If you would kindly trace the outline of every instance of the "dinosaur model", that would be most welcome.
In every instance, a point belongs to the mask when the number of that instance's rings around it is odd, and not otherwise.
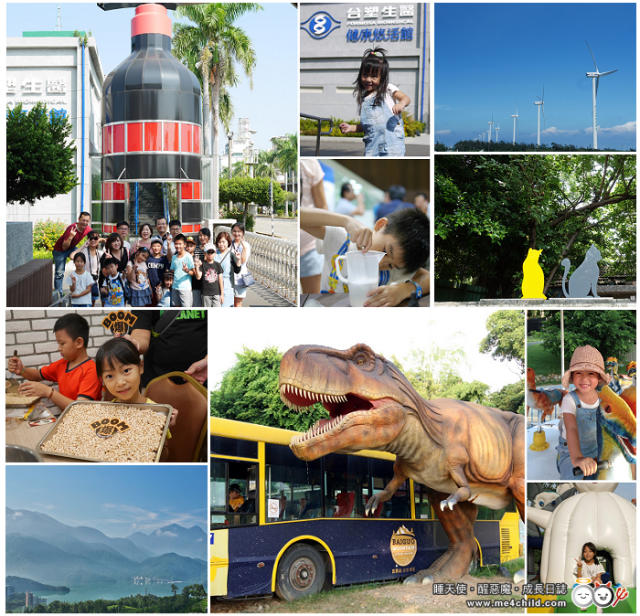
[[[616,453],[618,448],[628,463],[634,464],[636,456],[636,417],[627,403],[622,397],[614,393],[608,385],[603,385],[599,391],[601,414],[601,422],[603,437],[603,442],[599,458],[603,460],[611,460]]]
[[[616,357],[607,357],[605,364],[605,368],[610,377],[609,386],[613,392],[619,395],[622,391],[621,385],[619,381],[618,372],[618,361]]]
[[[555,406],[561,403],[563,397],[568,391],[561,389],[536,389],[535,380],[535,372],[530,366],[527,370],[527,405],[532,408],[539,409],[542,413],[541,422],[544,422],[546,416],[552,416]]]
[[[500,510],[514,501],[523,520],[525,503],[524,458],[524,416],[467,402],[446,399],[424,400],[395,366],[364,344],[357,344],[345,351],[319,346],[296,346],[286,352],[281,361],[279,381],[280,397],[287,406],[300,411],[316,403],[322,403],[331,418],[318,421],[305,433],[294,437],[289,446],[299,459],[312,460],[333,452],[353,452],[366,448],[395,453],[394,476],[384,490],[370,498],[365,509],[367,516],[375,511],[379,504],[390,499],[408,477],[430,488],[429,500],[450,540],[449,549],[427,569],[411,577],[408,581],[425,581],[429,579],[457,579],[466,574],[476,551],[473,530],[478,505]]]
[[[628,387],[624,389],[620,395],[627,403],[636,417],[636,361],[631,361],[627,366],[627,374],[632,380],[632,384]]]

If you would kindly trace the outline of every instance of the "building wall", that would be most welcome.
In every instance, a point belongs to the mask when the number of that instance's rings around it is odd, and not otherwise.
[[[6,310],[6,331],[5,366],[9,365],[8,360],[16,351],[26,367],[40,367],[51,363],[61,358],[53,329],[56,320],[67,312],[63,310]],[[88,320],[90,327],[90,333],[88,351],[90,357],[95,358],[98,348],[113,336],[101,324],[108,311],[84,310],[77,310],[76,312]],[[16,378],[10,372],[6,371],[6,378]]]
[[[72,136],[76,150],[75,160],[78,184],[81,180],[82,132],[82,92],[81,63],[82,51],[78,36],[52,33],[51,36],[28,36],[7,39],[7,61],[6,90],[7,106],[12,107],[20,102],[27,111],[39,102],[45,103],[48,109],[54,109],[66,113],[72,124]],[[84,186],[77,185],[69,193],[39,200],[33,205],[8,204],[7,219],[11,221],[34,221],[50,219],[69,223],[76,219],[82,203],[83,210],[91,210],[91,152],[100,152],[100,111],[101,107],[103,75],[94,38],[89,38],[84,54],[85,65],[84,168]]]
[[[304,4],[300,5],[300,111],[307,114],[351,120],[358,117],[357,107],[353,94],[353,87],[364,51],[375,46],[386,49],[390,67],[390,81],[412,99],[407,111],[416,118],[428,123],[429,107],[429,66],[428,10],[426,4],[378,4],[370,3],[330,4]]]

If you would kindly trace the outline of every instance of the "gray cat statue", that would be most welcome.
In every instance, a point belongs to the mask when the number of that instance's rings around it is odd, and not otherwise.
[[[568,292],[567,289],[567,277],[570,266],[570,260],[566,258],[562,260],[561,265],[565,268],[563,273],[562,284],[563,294],[568,298],[583,298],[588,296],[590,292],[595,297],[599,297],[597,291],[597,285],[599,274],[598,262],[601,258],[601,254],[595,245],[591,245],[587,252],[583,261],[575,270],[571,275],[568,282]]]

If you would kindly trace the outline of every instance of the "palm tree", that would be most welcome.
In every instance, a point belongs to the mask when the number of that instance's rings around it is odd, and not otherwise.
[[[231,103],[227,88],[238,84],[239,78],[236,68],[237,63],[250,79],[256,62],[255,51],[249,38],[244,31],[233,24],[239,17],[248,12],[262,10],[258,3],[216,3],[212,4],[182,4],[177,9],[178,14],[189,19],[194,25],[178,23],[174,24],[173,50],[175,55],[199,77],[203,94],[203,105],[205,144],[209,136],[211,163],[211,217],[219,218],[218,189],[218,123],[222,122],[227,130],[231,115]]]
[[[272,143],[274,144],[275,156],[275,160],[278,167],[285,175],[285,190],[289,192],[289,185],[288,180],[291,179],[291,192],[294,192],[295,177],[298,161],[298,140],[296,134],[288,134],[283,137],[273,138]],[[288,216],[288,201],[286,207],[286,213]]]

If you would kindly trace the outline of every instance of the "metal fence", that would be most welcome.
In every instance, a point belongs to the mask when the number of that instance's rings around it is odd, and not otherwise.
[[[292,241],[246,231],[245,238],[251,248],[250,258],[247,265],[255,280],[288,301],[292,304],[297,304],[298,294],[298,248],[297,243]],[[231,232],[231,228],[221,226],[215,228],[216,234],[221,231]]]

